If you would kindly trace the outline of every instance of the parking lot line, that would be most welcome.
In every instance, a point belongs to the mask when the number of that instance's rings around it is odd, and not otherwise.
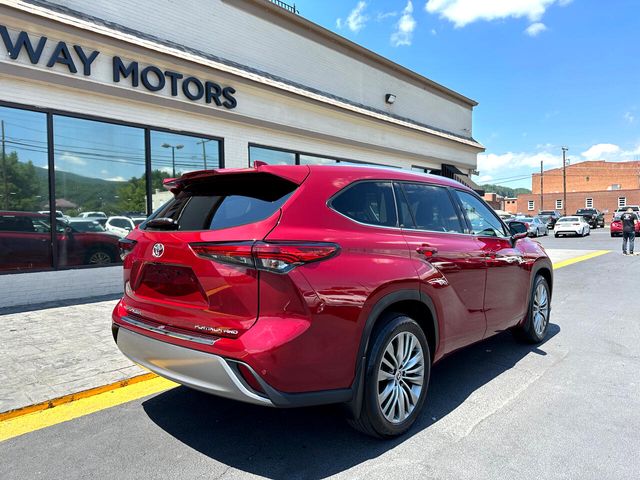
[[[0,442],[37,430],[64,422],[150,395],[158,393],[177,386],[177,384],[161,377],[156,377],[112,390],[51,408],[0,421]]]
[[[565,260],[558,262],[553,264],[553,268],[556,270],[567,266],[587,260],[606,254],[612,252],[609,250],[599,250],[587,254]]]

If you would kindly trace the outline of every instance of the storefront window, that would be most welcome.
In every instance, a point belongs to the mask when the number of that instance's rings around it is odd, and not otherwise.
[[[311,155],[307,155],[301,154],[299,158],[300,164],[305,165],[334,165],[339,164],[336,159],[329,158],[325,158],[317,156]]]
[[[4,107],[0,107],[0,139],[1,143],[0,160],[0,271],[50,268],[52,264],[51,253],[51,235],[47,227],[43,225],[43,221],[49,221],[48,158],[46,120],[46,114]]]
[[[220,168],[220,141],[213,139],[152,130],[150,134],[151,145],[152,207],[154,211],[171,198],[172,194],[164,189],[162,183],[165,178],[175,178],[192,171]]]
[[[54,115],[53,130],[56,195],[55,206],[63,215],[56,226],[57,238],[58,266],[105,265],[119,262],[117,243],[124,232],[111,227],[110,218],[114,216],[125,217],[138,217],[146,215],[145,143],[144,129],[89,120]],[[73,226],[82,219],[90,219],[101,223],[107,232],[86,232]]]
[[[254,146],[249,146],[249,158],[251,166],[255,160],[260,161],[273,165],[296,165],[296,154],[292,152]]]

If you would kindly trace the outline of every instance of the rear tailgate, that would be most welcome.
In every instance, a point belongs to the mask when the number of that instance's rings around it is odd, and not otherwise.
[[[201,334],[234,336],[251,327],[259,315],[258,295],[259,272],[253,268],[216,262],[198,255],[194,250],[194,245],[230,242],[249,245],[264,238],[277,224],[284,204],[300,184],[259,169],[220,174],[202,174],[172,185],[176,197],[160,209],[144,224],[129,235],[128,239],[135,241],[135,246],[125,259],[125,303],[130,314],[153,325]]]

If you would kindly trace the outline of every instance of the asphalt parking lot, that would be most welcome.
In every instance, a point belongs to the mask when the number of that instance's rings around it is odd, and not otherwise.
[[[426,410],[409,434],[393,441],[379,441],[357,434],[343,422],[336,407],[276,410],[227,401],[178,387],[0,442],[0,476],[3,480],[46,478],[271,478],[275,479],[318,478],[393,478],[502,479],[547,478],[570,479],[637,478],[640,467],[640,332],[637,302],[640,273],[640,257],[621,256],[621,238],[610,239],[608,230],[597,230],[585,238],[540,238],[540,242],[548,249],[584,251],[612,250],[606,254],[566,266],[556,271],[550,331],[546,343],[532,347],[517,343],[508,332],[443,359],[433,370]]]

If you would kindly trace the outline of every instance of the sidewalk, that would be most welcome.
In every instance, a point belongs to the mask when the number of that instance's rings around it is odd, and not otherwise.
[[[113,340],[111,332],[111,313],[117,299],[77,305],[53,306],[37,310],[0,314],[3,334],[0,338],[0,413],[39,403],[77,392],[127,379],[148,372],[134,364],[121,354]]]

